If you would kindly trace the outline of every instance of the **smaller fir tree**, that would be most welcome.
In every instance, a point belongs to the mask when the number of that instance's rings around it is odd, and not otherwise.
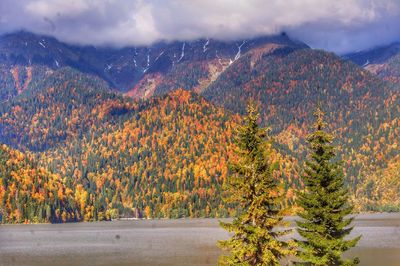
[[[345,218],[352,213],[353,208],[348,201],[349,196],[348,191],[344,185],[344,177],[341,169],[342,163],[333,161],[336,155],[334,146],[332,144],[333,136],[325,131],[326,124],[324,121],[324,114],[318,105],[314,115],[316,119],[314,126],[315,131],[308,136],[307,140],[309,144],[311,154],[309,159],[306,163],[305,173],[303,177],[305,185],[305,191],[299,193],[297,203],[304,210],[299,213],[300,220],[296,221],[298,227],[297,231],[304,240],[297,241],[300,248],[298,255],[305,265],[355,265],[359,263],[358,257],[348,261],[342,259],[342,253],[356,245],[361,236],[348,240],[343,239],[352,231],[353,227],[349,227],[354,218]]]
[[[290,232],[290,230],[277,230],[276,226],[282,226],[281,206],[282,196],[279,190],[277,181],[272,175],[272,168],[268,161],[268,146],[265,140],[266,136],[266,130],[259,128],[257,121],[259,116],[253,103],[248,105],[248,112],[243,126],[239,127],[236,142],[237,147],[236,152],[237,157],[231,165],[231,174],[227,181],[227,191],[229,195],[225,200],[229,203],[234,203],[239,205],[241,210],[238,216],[230,223],[221,222],[220,225],[225,229],[234,234],[230,239],[223,241],[219,241],[219,246],[225,250],[231,253],[220,258],[220,265],[279,265],[281,259],[286,256],[293,253],[292,242],[287,243],[281,240],[280,237]]]

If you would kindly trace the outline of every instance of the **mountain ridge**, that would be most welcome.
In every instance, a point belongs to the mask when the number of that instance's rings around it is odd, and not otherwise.
[[[395,42],[388,45],[376,47],[371,49],[354,53],[349,54],[344,56],[344,58],[352,61],[374,74],[394,83],[400,84],[400,42]]]
[[[266,43],[274,43],[285,44],[305,48],[309,46],[297,41],[293,41],[285,34],[260,37],[248,40],[240,40],[227,42],[210,39],[202,39],[184,42],[159,42],[147,47],[145,46],[114,48],[87,46],[76,46],[63,43],[52,37],[37,35],[23,31],[0,36],[0,61],[12,65],[30,65],[34,64],[43,65],[53,69],[65,66],[75,68],[80,71],[95,74],[107,81],[111,87],[124,92],[134,87],[142,78],[147,73],[167,72],[176,65],[185,61],[224,60],[231,62],[240,57],[241,53]]]

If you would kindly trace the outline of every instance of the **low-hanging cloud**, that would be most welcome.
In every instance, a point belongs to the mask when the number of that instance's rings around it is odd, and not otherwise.
[[[162,40],[188,40],[207,37],[224,40],[228,40],[274,34],[285,31],[290,35],[314,47],[342,53],[392,42],[400,39],[400,0],[203,0],[68,0],[0,0],[0,34],[23,29],[37,33],[51,35],[65,42],[81,44],[123,46],[132,45],[145,45]]]

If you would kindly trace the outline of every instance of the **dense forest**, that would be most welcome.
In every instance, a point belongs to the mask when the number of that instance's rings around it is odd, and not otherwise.
[[[79,207],[77,203],[79,199],[79,194],[75,194],[73,190],[65,186],[65,180],[58,175],[52,174],[42,167],[33,162],[31,158],[16,150],[11,149],[5,145],[0,145],[0,169],[1,173],[0,180],[0,215],[3,223],[40,222],[57,222],[78,221],[81,219],[79,212]]]
[[[55,81],[49,81],[53,87],[37,92],[36,97],[25,96],[9,102],[13,107],[11,112],[5,112],[2,116],[4,128],[2,136],[21,149],[29,151],[41,167],[60,177],[64,181],[63,185],[71,190],[78,205],[76,219],[87,220],[99,220],[115,218],[122,216],[133,217],[219,217],[231,215],[235,212],[234,206],[227,206],[221,202],[221,188],[226,179],[228,169],[227,162],[232,150],[233,127],[240,122],[240,117],[208,103],[199,95],[183,90],[177,90],[167,95],[143,101],[133,101],[129,98],[123,98],[100,87],[91,80],[86,80],[75,72],[65,69],[54,74],[60,82],[58,86],[54,86]],[[281,154],[274,150],[272,157],[277,168],[276,177],[286,181],[288,206],[293,199],[293,189],[299,185],[297,178],[294,158]],[[74,86],[78,80],[87,86],[84,91],[80,91]],[[73,104],[66,104],[65,99],[72,99]],[[51,117],[47,112],[52,109]]]
[[[153,86],[154,93],[158,94],[181,87],[197,91],[209,101],[234,113],[243,114],[248,100],[255,99],[261,107],[262,124],[272,125],[271,132],[277,140],[280,151],[295,158],[299,161],[303,161],[305,155],[304,140],[309,128],[311,117],[310,111],[318,101],[323,103],[331,129],[337,137],[339,155],[346,163],[345,172],[356,203],[356,210],[392,210],[396,204],[382,203],[380,195],[384,194],[385,188],[381,181],[375,180],[377,172],[389,167],[388,162],[398,161],[399,114],[399,83],[397,79],[398,63],[398,56],[394,56],[387,62],[383,79],[349,61],[345,61],[331,53],[310,49],[273,44],[269,44],[250,51],[244,54],[232,64],[226,60],[186,63],[186,68],[176,72],[172,71],[157,80]],[[394,176],[391,182],[397,182]],[[370,197],[371,193],[378,196]]]

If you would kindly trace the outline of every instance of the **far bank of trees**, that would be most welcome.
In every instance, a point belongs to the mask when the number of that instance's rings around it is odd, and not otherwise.
[[[298,192],[297,204],[301,210],[298,214],[300,219],[296,221],[297,231],[301,238],[293,240],[283,240],[283,236],[289,234],[289,230],[282,229],[282,202],[281,193],[277,180],[272,177],[272,169],[269,163],[265,130],[260,128],[257,123],[258,113],[255,106],[251,103],[248,108],[243,127],[239,127],[237,133],[235,157],[231,165],[231,173],[227,181],[227,191],[229,195],[226,199],[229,203],[235,202],[240,207],[239,214],[231,223],[221,223],[222,227],[233,234],[231,238],[225,241],[220,241],[218,245],[230,253],[220,258],[220,265],[279,265],[285,259],[294,261],[298,265],[355,265],[359,263],[358,258],[344,260],[341,254],[357,244],[361,236],[351,239],[344,239],[353,229],[350,225],[354,218],[347,218],[352,212],[353,208],[349,202],[349,193],[344,184],[344,177],[340,161],[335,161],[336,157],[335,148],[332,143],[334,137],[326,131],[326,123],[320,105],[314,112],[315,122],[312,133],[308,136],[309,152],[308,159],[305,164],[303,177],[305,187],[303,191]]]

